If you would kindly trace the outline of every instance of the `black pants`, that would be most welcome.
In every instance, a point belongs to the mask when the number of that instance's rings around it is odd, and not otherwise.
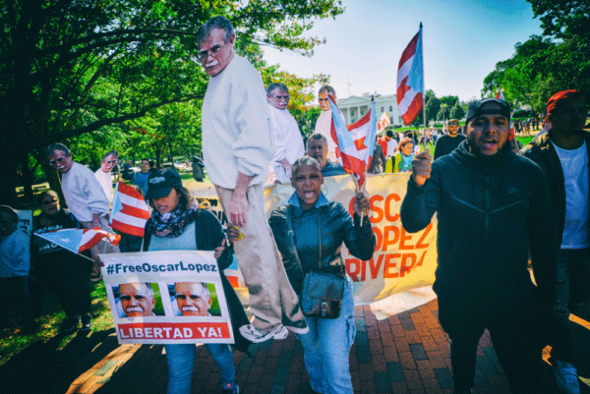
[[[89,284],[89,278],[91,266],[91,262],[79,257],[72,253],[67,251],[56,252],[44,257],[36,266],[36,279],[49,290],[58,302],[68,317],[73,317],[79,314],[89,313],[91,310],[91,298]]]
[[[451,340],[451,359],[456,393],[467,393],[473,387],[478,343],[486,327],[490,333],[498,359],[508,379],[512,393],[542,394],[540,382],[541,376],[541,365],[543,344],[541,338],[541,306],[532,293],[524,296],[520,295],[509,301],[495,302],[488,299],[484,301],[447,300],[439,296],[439,319],[443,328],[448,334]]]

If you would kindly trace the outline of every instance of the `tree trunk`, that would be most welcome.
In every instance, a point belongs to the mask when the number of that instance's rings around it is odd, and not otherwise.
[[[28,161],[29,157],[28,153],[24,153],[21,158],[21,168],[22,178],[21,178],[24,191],[24,197],[22,201],[24,203],[29,203],[33,202],[33,192],[32,187],[33,179],[34,175],[29,167]]]

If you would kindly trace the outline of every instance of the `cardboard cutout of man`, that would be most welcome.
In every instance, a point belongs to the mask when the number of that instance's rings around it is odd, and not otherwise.
[[[115,149],[105,154],[101,161],[101,165],[99,169],[95,172],[95,177],[99,182],[106,196],[108,201],[110,202],[112,198],[113,186],[111,172],[117,164],[118,157],[118,153]]]
[[[323,85],[318,92],[318,101],[322,111],[317,121],[314,133],[318,133],[324,136],[327,142],[328,153],[327,156],[329,161],[333,162],[337,162],[336,150],[337,144],[332,137],[331,131],[332,121],[332,113],[328,95],[333,96],[334,102],[337,102],[337,97],[334,88],[328,85]]]
[[[234,54],[235,35],[233,27],[225,17],[217,16],[205,23],[198,32],[199,51],[197,56],[210,78],[202,109],[202,127],[204,159],[209,177],[213,183],[231,226],[239,227],[244,239],[234,243],[234,250],[250,294],[250,307],[255,317],[253,323],[239,328],[242,335],[253,342],[261,342],[271,338],[284,339],[289,334],[283,325],[296,332],[305,332],[309,330],[300,307],[298,299],[288,280],[279,254],[266,219],[263,184],[268,176],[269,164],[275,150],[275,138],[270,126],[270,114],[260,73],[246,59]]]
[[[297,159],[305,155],[304,143],[297,122],[289,112],[287,108],[289,103],[290,97],[288,88],[283,83],[273,83],[268,86],[266,90],[270,113],[271,126],[276,138],[276,151],[271,161],[270,172],[267,182],[271,180],[276,177],[276,181],[280,183],[289,183],[291,178],[291,166]]]

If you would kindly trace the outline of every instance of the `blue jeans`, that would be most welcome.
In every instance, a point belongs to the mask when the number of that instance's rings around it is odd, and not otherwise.
[[[555,328],[552,335],[552,357],[561,361],[571,362],[571,335],[569,323],[570,312],[569,307],[570,297],[575,294],[575,299],[579,300],[588,301],[589,295],[590,249],[560,249],[557,256],[557,267],[556,302],[554,310]]]
[[[165,345],[166,356],[169,367],[169,381],[167,394],[190,394],[191,390],[191,380],[195,358],[195,344],[176,344],[172,345]],[[205,344],[220,372],[222,383],[224,387],[227,383],[235,384],[235,371],[233,363],[233,356],[228,344]]]
[[[304,360],[313,391],[320,393],[353,393],[349,364],[349,353],[356,334],[356,329],[354,321],[354,301],[352,293],[352,282],[347,278],[340,315],[337,319],[329,319],[305,317],[310,331],[306,334],[297,334],[304,348]]]

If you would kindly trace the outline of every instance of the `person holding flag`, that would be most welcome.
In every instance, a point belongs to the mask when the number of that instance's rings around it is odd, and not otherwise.
[[[318,271],[339,278],[343,288],[340,301],[340,312],[336,317],[328,318],[316,316],[305,316],[310,332],[298,335],[304,348],[304,359],[313,392],[320,393],[353,393],[349,363],[349,353],[356,334],[352,280],[348,277],[340,251],[343,244],[349,249],[350,254],[362,260],[368,260],[372,258],[376,243],[376,238],[369,220],[362,221],[362,217],[368,215],[370,211],[369,197],[362,192],[357,192],[353,207],[354,212],[353,217],[341,203],[328,200],[322,192],[323,176],[320,169],[320,164],[312,157],[303,157],[294,162],[292,169],[291,184],[295,191],[286,203],[274,210],[270,216],[269,223],[281,254],[291,284],[300,299],[305,299],[304,276]]]
[[[93,172],[83,165],[73,161],[71,151],[63,144],[57,143],[49,146],[45,152],[51,166],[62,175],[61,183],[63,195],[70,210],[85,229],[92,229],[99,228],[107,232],[112,232],[108,224],[109,206],[109,201]],[[99,281],[101,277],[98,253],[118,253],[120,249],[115,245],[105,242],[101,251],[96,245],[91,250],[91,254],[95,262],[91,276],[91,281]]]
[[[353,124],[346,126],[342,114],[336,105],[334,97],[328,95],[328,98],[331,109],[335,135],[337,139],[339,152],[340,154],[339,159],[344,169],[352,173],[357,187],[357,193],[361,190],[364,185],[366,174],[371,162],[373,153],[375,149],[377,125],[375,114],[375,108],[374,101],[371,101],[370,109],[365,116]]]
[[[68,333],[74,331],[82,320],[81,332],[89,332],[92,326],[91,307],[91,298],[89,286],[90,275],[92,264],[90,260],[63,248],[39,236],[33,236],[31,242],[31,262],[35,280],[46,287],[56,299],[66,314],[66,320],[62,323],[61,332]],[[59,199],[57,193],[51,189],[43,192],[38,196],[37,200],[41,213],[33,218],[33,234],[37,235],[61,229],[82,229],[81,225],[72,213],[60,207]],[[86,256],[90,256],[89,252],[85,251]]]
[[[543,347],[541,335],[544,328],[542,316],[551,314],[555,300],[556,259],[557,245],[548,186],[541,169],[531,161],[514,153],[509,144],[510,107],[505,101],[491,98],[469,104],[466,124],[467,138],[452,153],[431,162],[429,151],[416,155],[400,213],[402,224],[408,233],[415,233],[429,225],[435,212],[438,218],[438,265],[433,289],[438,298],[440,324],[451,339],[451,359],[455,394],[471,393],[474,380],[478,342],[485,329],[489,330],[500,364],[506,375],[513,393],[536,394],[543,392],[540,386],[540,365]],[[536,285],[532,282],[528,268],[529,249]]]

